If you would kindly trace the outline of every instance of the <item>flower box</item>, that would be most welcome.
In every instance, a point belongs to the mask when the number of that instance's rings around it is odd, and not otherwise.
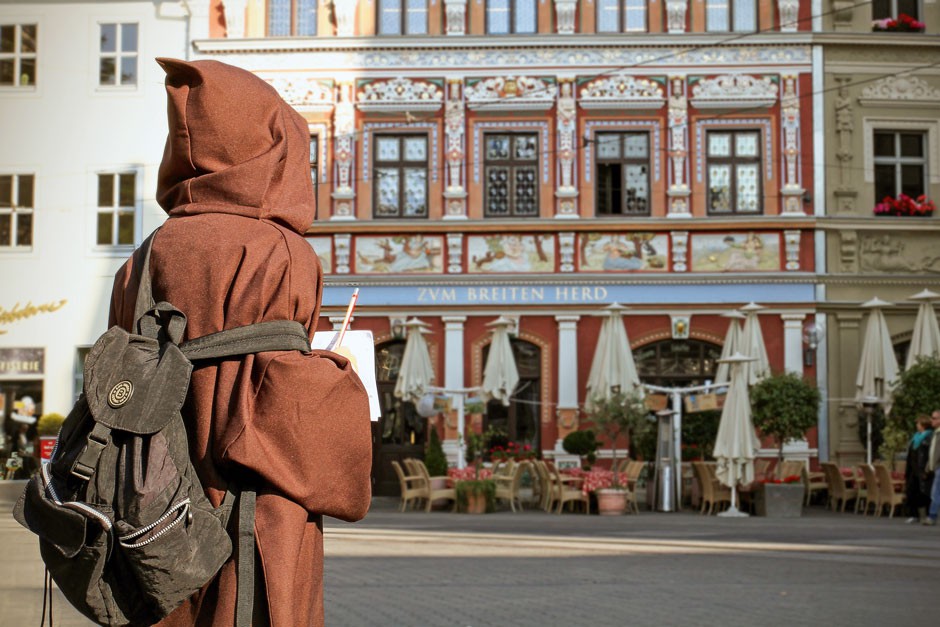
[[[768,517],[785,518],[801,517],[804,497],[804,487],[802,483],[776,483],[768,481],[759,483],[753,494],[756,515]]]
[[[901,13],[897,18],[886,18],[872,21],[872,30],[875,32],[913,32],[917,33],[925,31],[925,23],[921,22],[906,14]]]
[[[920,217],[931,217],[936,208],[934,202],[921,195],[915,199],[901,193],[897,198],[887,196],[874,206],[873,213],[877,216],[897,216]]]

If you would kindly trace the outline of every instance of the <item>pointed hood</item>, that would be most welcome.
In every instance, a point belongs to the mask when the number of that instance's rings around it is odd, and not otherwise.
[[[314,220],[315,202],[309,171],[309,131],[305,120],[285,102],[272,87],[248,71],[216,61],[185,61],[162,58],[156,60],[166,72],[166,88],[168,96],[168,135],[157,186],[157,201],[170,216],[222,213],[273,221],[303,234]]]

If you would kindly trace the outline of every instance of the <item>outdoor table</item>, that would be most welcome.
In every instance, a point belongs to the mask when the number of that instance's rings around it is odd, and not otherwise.
[[[568,469],[561,472],[565,475],[581,479],[581,489],[584,494],[589,494],[599,489],[610,488],[613,483],[613,471],[602,469],[594,469],[586,471],[579,469]],[[621,472],[619,474],[620,486],[627,486],[627,479],[626,474]]]

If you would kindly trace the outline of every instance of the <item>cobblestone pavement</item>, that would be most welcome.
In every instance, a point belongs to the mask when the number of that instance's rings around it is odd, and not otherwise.
[[[457,627],[587,625],[828,625],[922,625],[936,620],[940,561],[940,529],[904,524],[903,520],[830,513],[819,506],[808,508],[801,519],[727,519],[682,512],[603,517],[574,514],[552,515],[530,510],[471,516],[446,512],[398,513],[395,499],[376,498],[367,519],[356,524],[326,520],[326,624],[332,626],[453,626]],[[7,577],[0,579],[0,626],[39,625],[42,599],[42,570],[35,539],[6,515],[0,518],[0,543]],[[89,625],[57,595],[55,623],[62,626]],[[13,504],[0,503],[4,512]]]

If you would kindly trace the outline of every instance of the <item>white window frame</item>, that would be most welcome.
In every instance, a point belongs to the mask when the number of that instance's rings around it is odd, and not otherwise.
[[[30,246],[6,245],[0,242],[0,253],[25,253],[32,252],[36,245],[36,213],[35,208],[37,203],[36,199],[38,190],[36,173],[32,171],[20,171],[0,170],[0,175],[14,177],[11,182],[13,207],[0,207],[0,215],[11,215],[11,236],[15,241],[17,229],[18,215],[23,214],[28,214],[32,216],[32,234]],[[18,179],[23,176],[33,176],[33,202],[31,207],[18,207]]]
[[[91,226],[90,230],[93,249],[102,252],[112,252],[116,254],[126,254],[134,249],[141,241],[142,223],[142,196],[143,172],[142,168],[134,166],[115,166],[98,168],[94,170],[90,184]],[[113,217],[112,224],[112,244],[98,244],[98,216],[102,213],[108,213],[105,207],[98,206],[98,188],[100,175],[115,175],[114,203],[109,210]],[[133,210],[134,224],[133,242],[128,243],[114,243],[118,235],[118,218],[122,210]],[[120,186],[118,176],[122,174],[134,174],[134,206],[120,206]]]
[[[759,29],[758,25],[759,15],[759,8],[757,0],[705,0],[705,31],[711,33],[750,32],[757,32]],[[714,25],[710,24],[709,15],[709,7],[716,3],[721,3],[726,7],[727,15],[727,19],[723,25]],[[754,20],[753,24],[745,28],[739,27],[738,20],[741,12],[740,8],[743,3],[750,3]]]
[[[925,151],[927,163],[928,184],[933,185],[940,184],[940,119],[914,119],[910,118],[898,119],[866,117],[863,121],[863,157],[864,179],[866,183],[874,183],[874,131],[918,131],[926,133],[927,145]],[[929,188],[925,193],[930,197]]]
[[[398,28],[394,31],[386,32],[382,32],[382,14],[385,0],[377,0],[376,5],[376,30],[378,35],[383,36],[421,36],[429,34],[429,25],[428,0],[417,0],[424,5],[420,6],[410,6],[414,0],[396,0],[399,2],[398,11],[399,15],[398,24]],[[412,18],[416,14],[423,14],[423,29],[413,32],[409,27]]]
[[[39,83],[39,67],[38,54],[40,47],[40,25],[38,21],[28,20],[3,20],[1,26],[14,26],[14,52],[6,53],[0,52],[0,59],[14,61],[14,83],[0,85],[0,90],[34,91]],[[36,28],[36,52],[25,53],[21,50],[22,40],[22,26],[32,26]],[[23,59],[32,59],[34,63],[34,80],[32,84],[23,85],[15,78],[21,75],[21,65]]]
[[[498,32],[491,30],[490,23],[491,6],[489,0],[483,0],[484,4],[484,29],[486,35],[507,36],[522,34],[537,34],[539,26],[538,21],[538,11],[539,4],[537,0],[505,0],[507,4],[508,20],[508,30],[505,32]],[[532,2],[534,11],[533,18],[532,31],[521,31],[517,28],[519,19],[518,17],[519,9],[518,5],[522,2]]]
[[[99,90],[136,90],[140,82],[140,54],[142,29],[139,21],[131,20],[126,21],[116,20],[101,20],[96,23],[96,33],[99,43],[95,51],[95,57],[97,61],[97,74],[96,85]],[[102,33],[102,27],[111,25],[116,26],[115,52],[101,52],[100,47],[100,40]],[[137,46],[133,52],[126,52],[122,50],[123,26],[134,25],[137,29]],[[101,63],[104,58],[112,58],[115,62],[115,84],[102,83],[100,73]],[[133,57],[135,65],[135,78],[133,83],[124,83],[121,79],[122,60]]]
[[[888,16],[876,17],[874,13],[875,9],[874,2],[871,7],[873,20],[889,18],[897,19],[899,13],[898,4],[898,0],[887,0],[890,8]],[[916,15],[912,15],[911,17],[919,21],[924,21],[923,17],[924,13],[923,0],[918,0],[916,3],[917,7],[916,11]]]
[[[270,37],[278,36],[281,37],[315,37],[318,33],[318,28],[320,5],[319,0],[313,0],[309,3],[314,15],[313,22],[313,33],[301,33],[299,28],[301,20],[299,14],[303,7],[300,6],[300,0],[280,0],[281,3],[287,3],[290,14],[288,33],[272,34],[272,13],[275,7],[273,0],[269,0],[264,8],[264,17],[265,33]],[[324,8],[329,8],[329,3],[324,3]]]
[[[649,18],[648,13],[648,5],[646,0],[612,0],[617,7],[617,28],[614,30],[597,30],[598,33],[637,32],[649,32],[648,22]],[[630,28],[628,17],[629,13],[642,13],[643,28]],[[596,12],[600,12],[602,9],[600,0],[596,1]],[[599,14],[596,17],[597,24],[600,24]]]

